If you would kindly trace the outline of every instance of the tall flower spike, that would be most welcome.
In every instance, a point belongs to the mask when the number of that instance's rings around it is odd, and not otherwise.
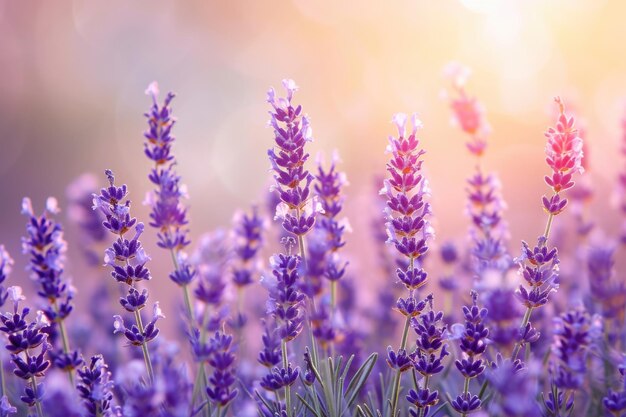
[[[288,356],[288,343],[298,337],[302,330],[304,317],[303,306],[306,297],[299,289],[299,273],[301,260],[300,256],[290,254],[295,244],[294,238],[289,237],[282,240],[286,247],[286,254],[281,253],[273,256],[269,261],[272,268],[272,275],[262,279],[262,284],[269,290],[268,311],[273,317],[276,325],[275,333],[280,340],[282,363],[278,366],[271,368],[261,381],[261,386],[270,391],[285,390],[285,403],[287,416],[294,414],[291,404],[291,386],[296,382],[301,368],[292,366]],[[272,361],[275,350],[272,333],[268,330],[263,340],[265,347],[263,354],[268,366]]]
[[[554,319],[554,342],[552,346],[554,371],[553,376],[555,386],[562,391],[580,389],[584,381],[587,368],[587,359],[591,351],[593,342],[602,334],[602,326],[599,321],[599,317],[593,318],[582,308],[564,313]]]
[[[482,106],[475,97],[469,96],[465,90],[464,85],[471,72],[470,69],[456,62],[452,62],[447,65],[444,70],[445,75],[451,80],[453,92],[457,95],[450,98],[449,104],[453,114],[453,120],[463,131],[469,135],[470,139],[466,144],[469,151],[476,156],[481,156],[484,152],[487,146],[486,137],[490,132],[490,128],[484,116],[484,110]]]
[[[308,118],[304,115],[300,105],[294,107],[292,100],[294,94],[298,88],[293,80],[285,79],[282,83],[288,94],[285,98],[277,98],[274,89],[270,89],[267,94],[267,100],[273,109],[270,113],[271,117],[269,123],[274,131],[275,146],[268,153],[275,181],[275,188],[281,200],[276,209],[276,218],[281,220],[284,229],[300,239],[311,230],[315,222],[316,213],[322,210],[311,194],[310,187],[314,177],[304,166],[309,156],[305,149],[306,142],[312,141],[312,131]]]
[[[151,220],[150,225],[158,230],[158,245],[163,248],[177,252],[189,245],[188,230],[187,208],[182,204],[182,199],[187,197],[186,187],[180,183],[180,177],[175,170],[175,160],[170,147],[176,138],[170,133],[176,121],[172,116],[172,112],[170,104],[175,96],[171,91],[160,106],[158,99],[158,84],[154,81],[145,92],[153,101],[151,109],[145,115],[148,120],[148,129],[144,133],[145,141],[144,146],[146,156],[155,163],[149,176],[156,189],[147,195],[146,202],[151,208]]]
[[[574,186],[573,175],[577,172],[583,172],[582,162],[583,156],[583,142],[574,126],[575,121],[574,117],[565,115],[565,108],[564,104],[559,97],[555,97],[555,101],[559,107],[559,114],[556,127],[548,129],[545,134],[548,140],[546,147],[546,161],[553,173],[544,177],[547,185],[551,187],[555,195],[551,197],[544,196],[542,200],[544,209],[551,215],[557,215],[562,212],[567,204],[567,199],[561,198],[560,193],[573,187]]]
[[[427,274],[421,266],[421,258],[428,250],[427,241],[433,235],[428,219],[430,212],[430,204],[425,200],[429,192],[427,181],[422,174],[422,156],[424,152],[419,146],[419,141],[416,135],[422,124],[415,114],[411,117],[412,130],[407,134],[406,126],[408,116],[399,112],[393,116],[392,121],[396,126],[398,131],[397,137],[390,136],[387,150],[392,156],[387,164],[388,178],[384,180],[384,188],[379,192],[387,198],[387,205],[384,211],[388,238],[388,243],[394,246],[407,262],[396,270],[397,279],[406,287],[408,293],[406,298],[400,298],[396,304],[398,311],[405,316],[405,323],[399,350],[388,349],[388,364],[396,364],[399,358],[406,357],[407,340],[411,319],[419,315],[426,306],[425,302],[416,300],[416,291],[427,283]],[[393,365],[396,373],[392,389],[390,405],[392,415],[396,414],[400,389],[401,373],[407,369]]]
[[[132,217],[130,212],[131,202],[127,199],[128,190],[126,185],[116,186],[113,172],[106,169],[105,174],[109,182],[109,186],[101,189],[99,194],[93,194],[93,208],[102,212],[105,217],[104,227],[117,237],[112,244],[105,252],[105,264],[111,268],[111,276],[119,283],[123,283],[127,286],[128,294],[120,299],[120,303],[126,311],[133,312],[135,317],[135,324],[130,327],[126,326],[121,316],[114,316],[114,333],[122,333],[130,345],[141,346],[147,371],[150,381],[154,381],[154,375],[148,347],[148,343],[157,337],[159,331],[156,325],[157,320],[164,317],[159,307],[158,302],[154,304],[153,316],[149,323],[144,327],[141,316],[141,311],[147,304],[148,294],[147,289],[140,294],[135,287],[139,282],[150,280],[151,276],[149,271],[145,265],[149,259],[139,239],[144,230],[144,223],[137,223],[137,219]],[[124,235],[134,228],[135,233],[130,239]]]
[[[90,363],[78,371],[79,381],[77,388],[88,414],[87,415],[91,417],[107,417],[115,415],[111,409],[111,403],[113,399],[113,392],[114,384],[110,379],[111,375],[101,355],[96,355],[91,358]]]
[[[37,378],[42,378],[50,366],[49,354],[50,346],[47,342],[48,334],[44,331],[50,324],[42,312],[38,312],[35,321],[29,321],[28,316],[30,311],[26,306],[20,310],[19,304],[24,298],[21,287],[8,287],[9,300],[13,305],[13,313],[4,313],[0,315],[1,324],[0,329],[7,337],[8,343],[5,347],[11,354],[11,360],[15,366],[13,373],[26,383],[24,394],[19,398],[28,406],[34,408],[39,417],[43,417],[42,404],[44,393],[43,384],[38,382]],[[0,407],[5,402],[3,397]]]
[[[69,379],[73,386],[73,370],[83,363],[77,351],[71,350],[65,325],[65,321],[73,309],[74,288],[64,279],[64,264],[67,245],[63,237],[63,231],[61,225],[53,220],[52,216],[59,212],[57,200],[51,197],[46,201],[46,208],[41,216],[35,216],[30,199],[24,198],[22,205],[22,213],[28,217],[28,222],[26,227],[27,235],[22,240],[23,252],[29,255],[29,269],[32,277],[38,285],[37,294],[47,302],[44,311],[54,330],[60,332],[61,339],[60,344],[53,339],[50,341],[55,345],[55,349],[51,353],[55,366],[68,372]]]
[[[470,380],[481,375],[485,369],[485,362],[479,357],[485,352],[487,345],[487,339],[489,332],[484,323],[487,315],[487,309],[479,307],[477,303],[478,295],[476,292],[472,291],[471,295],[472,299],[472,306],[463,306],[463,314],[465,322],[460,339],[460,349],[464,355],[463,359],[455,361],[455,365],[464,378],[464,390],[462,394],[455,399],[452,403],[453,408],[458,412],[464,416],[469,413],[478,410],[481,405],[481,401],[477,395],[472,396],[469,390]],[[462,326],[460,324],[452,326]]]
[[[529,289],[522,284],[518,288],[517,294],[526,310],[520,329],[518,340],[513,350],[512,356],[513,360],[517,359],[521,347],[538,339],[540,335],[531,325],[530,320],[533,309],[543,306],[548,302],[550,295],[559,288],[559,262],[557,248],[548,248],[548,240],[554,217],[563,211],[567,203],[567,199],[561,198],[560,193],[574,186],[573,175],[577,172],[582,172],[583,143],[574,126],[574,118],[565,114],[565,107],[560,98],[556,97],[555,101],[560,109],[556,127],[547,129],[545,135],[548,139],[546,147],[546,162],[553,172],[551,176],[545,176],[545,181],[552,189],[554,193],[550,198],[544,196],[542,200],[544,208],[549,215],[544,233],[539,238],[536,246],[532,249],[526,242],[522,242],[522,254],[516,261],[520,268],[520,273]]]

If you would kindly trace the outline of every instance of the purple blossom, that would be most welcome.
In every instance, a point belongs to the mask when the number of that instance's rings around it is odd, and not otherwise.
[[[58,329],[61,335],[60,345],[51,340],[57,347],[51,354],[56,366],[67,371],[71,382],[73,379],[73,370],[83,363],[77,351],[71,351],[64,322],[73,309],[73,301],[75,289],[70,285],[64,277],[64,264],[67,245],[63,237],[63,231],[61,225],[53,220],[52,216],[60,212],[56,199],[49,197],[46,203],[46,208],[41,216],[35,216],[30,199],[25,197],[22,203],[22,213],[29,218],[26,229],[28,235],[22,239],[23,252],[29,255],[29,268],[32,278],[38,285],[37,294],[45,300],[47,304],[44,311],[54,331]]]
[[[175,160],[171,150],[172,145],[175,139],[171,132],[175,122],[170,104],[175,95],[171,92],[167,94],[163,103],[159,106],[158,97],[159,92],[157,82],[152,82],[145,92],[152,98],[153,103],[149,112],[145,114],[148,121],[148,129],[144,133],[145,141],[144,146],[145,154],[155,164],[149,176],[156,189],[147,195],[145,203],[151,207],[150,225],[158,230],[158,245],[163,248],[177,252],[189,245],[187,210],[181,200],[187,197],[186,187],[180,183],[180,177],[175,170]]]
[[[130,210],[131,202],[127,198],[128,190],[126,185],[116,186],[113,172],[106,169],[105,174],[109,182],[109,186],[100,190],[100,194],[93,194],[93,206],[95,210],[100,210],[105,217],[104,227],[117,237],[112,244],[105,252],[105,264],[112,269],[111,276],[119,283],[123,283],[127,286],[128,294],[119,301],[125,309],[131,308],[135,317],[135,323],[128,328],[121,316],[114,316],[114,333],[122,333],[130,345],[141,346],[150,382],[154,382],[154,374],[147,344],[156,338],[159,332],[156,324],[159,319],[164,317],[157,301],[154,305],[153,316],[145,327],[142,322],[141,311],[147,302],[148,296],[147,292],[139,294],[135,286],[144,281],[151,280],[151,274],[145,265],[149,259],[139,239],[144,230],[144,225],[131,216]],[[135,235],[130,239],[123,236],[134,227]]]
[[[113,399],[112,392],[114,385],[110,379],[111,375],[101,355],[96,355],[91,358],[90,363],[78,371],[79,381],[77,388],[89,416],[97,416],[108,417],[114,415],[111,409],[111,403]]]
[[[312,130],[308,118],[303,114],[301,105],[294,107],[292,103],[293,94],[299,89],[293,80],[286,79],[281,82],[287,91],[287,96],[278,98],[273,88],[267,92],[267,101],[273,109],[270,113],[271,118],[269,123],[274,131],[275,147],[268,151],[271,167],[274,173],[275,187],[281,201],[276,208],[276,219],[281,219],[284,230],[299,237],[303,236],[311,230],[315,222],[316,213],[322,210],[311,194],[310,186],[315,177],[303,167],[309,156],[304,149],[307,142],[312,140]]]

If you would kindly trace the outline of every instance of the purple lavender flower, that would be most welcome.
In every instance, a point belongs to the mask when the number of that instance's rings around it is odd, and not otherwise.
[[[170,104],[175,95],[169,92],[161,106],[158,102],[158,84],[154,82],[146,89],[146,94],[152,98],[153,103],[149,112],[145,114],[149,127],[144,133],[146,140],[144,144],[146,156],[154,162],[154,167],[149,176],[150,181],[158,188],[147,196],[146,202],[152,209],[150,216],[152,220],[150,225],[159,230],[158,237],[158,246],[177,252],[189,245],[187,210],[180,200],[186,197],[186,191],[184,186],[180,184],[180,178],[174,169],[175,161],[171,151],[171,147],[175,139],[171,133],[175,120],[172,116]]]
[[[577,309],[564,313],[554,319],[554,342],[552,346],[554,372],[554,383],[557,388],[564,390],[577,390],[582,386],[587,370],[587,359],[593,347],[593,342],[602,332],[601,326],[598,322],[599,318],[593,318],[583,309]]]
[[[321,210],[319,203],[315,201],[310,191],[310,186],[315,177],[303,167],[309,156],[304,149],[307,142],[312,140],[312,131],[308,118],[303,114],[301,105],[294,107],[292,103],[293,94],[299,89],[293,80],[286,79],[281,82],[287,91],[287,98],[277,98],[273,87],[267,92],[267,100],[274,109],[270,113],[270,124],[274,131],[275,147],[267,151],[274,172],[275,188],[281,200],[276,209],[276,218],[281,220],[284,229],[297,237],[302,251],[303,236],[313,228],[317,212]]]
[[[626,284],[614,276],[614,255],[615,249],[607,245],[602,246],[593,246],[589,248],[587,256],[587,265],[589,284],[592,299],[599,308],[599,311],[606,320],[612,320],[617,319],[618,323],[623,321],[626,304]],[[610,332],[612,326],[608,326]]]
[[[260,268],[258,264],[255,260],[263,244],[263,231],[265,228],[265,221],[259,214],[258,208],[254,206],[249,214],[240,212],[235,215],[234,224],[235,224],[234,231],[234,249],[238,262],[233,269],[233,283],[238,287],[243,288],[253,283],[255,274]]]
[[[421,171],[423,162],[420,157],[425,153],[419,147],[419,141],[415,135],[422,125],[415,115],[411,116],[413,128],[410,134],[406,136],[407,114],[398,113],[394,115],[392,120],[398,130],[398,138],[390,136],[387,151],[392,154],[391,159],[386,165],[390,177],[384,181],[384,188],[379,192],[387,197],[387,206],[384,211],[387,221],[386,226],[389,243],[395,246],[396,250],[409,261],[406,267],[396,269],[396,276],[408,291],[408,297],[399,299],[396,304],[397,308],[405,317],[405,324],[401,344],[395,356],[400,356],[406,351],[408,332],[411,319],[419,315],[425,306],[424,302],[418,302],[415,296],[415,291],[426,284],[427,275],[418,260],[428,251],[427,241],[433,234],[427,219],[430,214],[430,204],[424,200],[429,191],[427,182]],[[400,384],[401,370],[397,368],[393,388],[391,402],[391,416],[396,414]]]
[[[29,198],[24,198],[22,205],[22,213],[28,217],[27,229],[27,236],[22,239],[23,252],[29,255],[29,268],[32,278],[38,283],[38,290],[37,294],[48,302],[44,312],[51,323],[53,331],[59,330],[61,337],[62,346],[51,353],[55,366],[67,371],[72,386],[74,385],[73,378],[73,370],[83,363],[77,351],[71,351],[65,325],[65,321],[73,309],[74,288],[64,279],[64,261],[67,245],[63,237],[62,226],[50,217],[59,212],[57,200],[51,197],[46,201],[46,208],[41,216],[35,216]]]
[[[101,355],[96,355],[91,358],[90,363],[78,371],[79,381],[77,388],[79,394],[83,400],[88,416],[97,416],[108,417],[114,415],[111,409],[111,403],[113,399],[112,392],[114,385],[110,378],[110,373]]]
[[[149,259],[139,239],[144,230],[144,225],[131,216],[130,210],[131,202],[127,198],[128,190],[126,185],[116,186],[113,172],[108,169],[105,173],[109,182],[109,186],[101,189],[100,194],[93,194],[93,208],[99,210],[105,215],[104,227],[117,237],[111,246],[105,252],[105,262],[112,270],[111,275],[117,282],[126,284],[128,288],[128,293],[126,297],[121,298],[120,302],[127,311],[133,311],[135,318],[135,324],[127,328],[122,317],[118,315],[114,316],[114,333],[123,333],[130,345],[141,346],[150,382],[154,382],[154,375],[148,347],[148,343],[156,338],[159,332],[156,326],[158,319],[164,317],[159,307],[158,302],[154,304],[153,317],[148,324],[144,327],[141,315],[141,311],[147,302],[148,294],[139,294],[135,286],[142,281],[151,279],[150,273],[145,265]],[[134,236],[130,239],[124,236],[132,227],[136,228]]]
[[[238,395],[238,390],[234,388],[235,380],[235,371],[234,367],[235,361],[235,355],[232,343],[232,336],[220,332],[216,332],[209,342],[212,348],[208,361],[213,370],[213,374],[209,378],[206,390],[209,399],[218,409],[227,407],[234,399]]]
[[[495,394],[496,400],[491,402],[488,407],[489,415],[497,415],[517,417],[540,417],[541,413],[535,401],[529,401],[528,398],[534,398],[536,394],[536,377],[534,367],[531,369],[523,367],[519,361],[504,360],[499,356],[496,363],[493,364],[491,369],[486,373],[489,383]]]
[[[417,407],[419,416],[426,416],[430,407],[438,402],[438,392],[429,390],[429,381],[432,376],[438,374],[444,369],[443,360],[448,354],[446,340],[447,329],[443,322],[443,312],[435,312],[433,309],[433,298],[430,294],[426,299],[428,305],[429,311],[418,316],[411,320],[411,326],[417,335],[416,346],[416,350],[410,355],[413,368],[424,377],[422,388],[418,388],[418,391],[410,390],[407,396],[407,400]],[[475,349],[479,349],[481,345],[477,345]]]
[[[289,237],[284,240],[287,253],[274,255],[270,260],[273,275],[263,278],[262,282],[269,292],[268,311],[274,318],[276,326],[276,335],[280,339],[282,364],[271,369],[261,381],[261,386],[267,390],[274,391],[284,388],[285,392],[286,413],[289,417],[293,412],[291,404],[291,386],[297,379],[300,372],[300,367],[293,367],[288,358],[288,343],[295,339],[302,331],[304,318],[303,305],[306,297],[299,289],[300,269],[301,257],[290,253],[295,245],[295,240]],[[264,341],[265,347],[262,353],[265,357],[268,348],[272,349],[272,345],[268,345],[273,339],[267,333]]]
[[[609,389],[608,393],[603,399],[603,404],[605,409],[614,416],[619,417],[624,417],[626,414],[626,372],[624,367],[620,365],[619,371],[622,381],[622,385],[620,391],[616,391]]]
[[[48,335],[43,330],[50,325],[44,313],[39,311],[35,320],[30,322],[27,317],[30,311],[26,306],[20,310],[19,302],[25,299],[20,286],[8,287],[9,300],[13,303],[13,312],[8,312],[0,315],[1,326],[0,331],[6,334],[9,343],[6,347],[11,354],[11,359],[15,367],[13,373],[18,377],[26,382],[24,393],[20,398],[28,407],[34,407],[38,416],[43,417],[42,402],[44,395],[43,385],[36,380],[43,377],[50,364],[48,352],[51,347],[47,342]]]
[[[470,380],[481,375],[485,369],[485,362],[480,357],[486,350],[489,331],[484,322],[487,316],[487,310],[484,308],[479,308],[477,303],[478,295],[474,290],[471,294],[472,300],[472,306],[463,306],[463,315],[465,320],[465,324],[462,330],[457,328],[458,331],[462,332],[460,336],[460,349],[464,355],[463,359],[455,360],[455,365],[464,378],[464,390],[462,394],[455,399],[452,403],[453,408],[464,416],[468,413],[478,410],[481,406],[481,402],[477,395],[472,396],[469,390]]]

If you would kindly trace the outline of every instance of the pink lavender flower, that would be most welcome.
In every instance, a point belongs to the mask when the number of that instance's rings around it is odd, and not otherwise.
[[[312,140],[312,131],[308,118],[304,116],[300,105],[294,107],[292,103],[293,95],[298,88],[293,80],[285,79],[282,83],[287,92],[286,98],[277,98],[274,89],[270,89],[267,94],[267,100],[274,109],[270,113],[270,124],[274,130],[275,147],[267,151],[274,172],[275,188],[281,200],[276,209],[276,218],[281,219],[284,229],[300,238],[312,229],[315,222],[316,213],[320,211],[320,207],[311,194],[310,186],[315,177],[303,167],[309,156],[304,149],[307,142]]]
[[[543,197],[543,204],[544,208],[549,214],[554,215],[561,213],[567,204],[567,199],[560,198],[560,193],[574,187],[573,175],[577,172],[583,172],[582,162],[583,156],[583,142],[574,126],[574,117],[565,115],[565,108],[561,99],[557,97],[554,101],[558,104],[560,113],[555,128],[549,128],[544,135],[549,139],[546,146],[546,161],[548,165],[552,170],[552,174],[544,177],[546,184],[552,188],[554,195],[548,199],[547,195]]]
[[[452,62],[445,67],[444,71],[445,75],[451,80],[453,90],[456,96],[450,98],[449,104],[452,110],[454,122],[466,133],[470,136],[470,140],[466,144],[469,151],[476,156],[481,156],[484,152],[487,146],[486,137],[490,132],[490,128],[484,116],[484,110],[482,106],[475,97],[469,96],[465,90],[464,86],[471,71],[466,67],[456,62]]]

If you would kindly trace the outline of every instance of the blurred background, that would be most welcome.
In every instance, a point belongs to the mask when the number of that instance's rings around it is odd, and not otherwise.
[[[469,222],[464,215],[465,179],[472,171],[474,162],[464,147],[465,135],[450,123],[451,115],[441,91],[450,86],[441,69],[454,59],[474,70],[466,89],[483,103],[493,129],[483,167],[500,173],[514,250],[520,239],[532,239],[543,230],[545,219],[540,207],[540,196],[545,192],[544,129],[554,123],[553,95],[561,95],[586,127],[595,197],[591,208],[600,224],[613,235],[620,221],[619,212],[609,204],[619,170],[625,164],[619,152],[626,85],[625,2],[596,0],[444,0],[344,1],[326,0],[254,1],[67,1],[0,2],[0,238],[17,260],[13,281],[27,280],[20,245],[26,219],[19,214],[22,196],[30,196],[38,213],[49,195],[57,196],[64,209],[67,184],[84,172],[95,172],[104,185],[103,169],[110,168],[130,187],[137,218],[147,222],[148,209],[140,204],[150,185],[146,176],[151,166],[143,154],[144,114],[151,102],[143,93],[150,81],[158,80],[162,94],[169,90],[178,93],[173,105],[177,120],[174,151],[179,162],[178,169],[189,189],[192,239],[218,227],[230,227],[233,212],[254,202],[264,203],[270,183],[266,151],[272,144],[265,94],[269,86],[281,87],[281,78],[293,78],[301,88],[296,97],[311,118],[315,141],[308,147],[312,155],[338,150],[350,182],[346,211],[354,230],[348,244],[353,274],[360,280],[372,280],[371,268],[370,221],[379,214],[374,203],[379,186],[373,178],[384,173],[386,137],[395,131],[389,120],[394,112],[418,112],[425,124],[422,143],[427,152],[425,167],[431,183],[437,245],[451,238],[462,242]],[[165,276],[171,265],[156,246],[152,229],[145,234],[148,251],[153,255],[153,289],[165,299],[174,287]],[[90,283],[82,280],[79,261],[68,268],[78,289],[88,291]],[[67,225],[70,256],[76,252],[76,230]]]

